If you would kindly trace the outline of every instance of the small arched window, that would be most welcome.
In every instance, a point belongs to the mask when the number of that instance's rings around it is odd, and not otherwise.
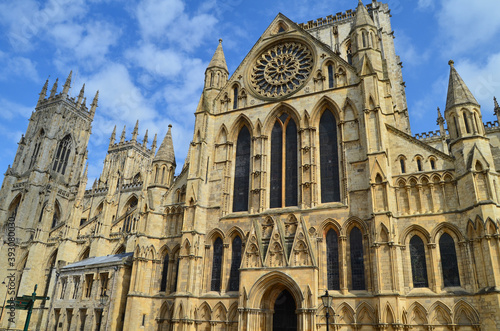
[[[212,270],[211,287],[211,291],[220,291],[221,287],[221,278],[222,266],[223,248],[223,244],[222,240],[219,236],[215,241],[213,245],[213,257]]]
[[[160,291],[164,292],[165,290],[166,292],[167,282],[168,270],[169,260],[169,256],[167,253],[163,261],[163,263],[162,276],[160,286]]]
[[[352,44],[348,43],[346,51],[347,58],[347,62],[351,65],[352,65],[352,50],[351,45]]]
[[[166,170],[164,166],[162,169],[161,182],[161,184],[165,184],[165,170]]]
[[[366,290],[365,280],[364,265],[363,242],[362,234],[359,228],[353,227],[350,233],[350,254],[351,264],[352,286],[352,290]]]
[[[463,117],[466,130],[467,133],[470,133],[470,127],[468,121],[467,115],[465,111],[461,114],[463,114]]]
[[[229,285],[228,291],[239,291],[239,284],[240,274],[239,269],[241,264],[242,248],[242,242],[240,237],[236,236],[232,242],[232,252]]]
[[[70,135],[67,135],[59,142],[53,164],[53,170],[60,173],[64,176],[68,162],[69,156],[71,152],[71,139]]]
[[[61,212],[58,203],[56,203],[55,206],[54,210],[53,215],[52,221],[51,228],[53,228],[59,223],[61,216]]]
[[[276,121],[271,134],[271,163],[270,186],[270,208],[279,208],[287,206],[297,206],[298,202],[298,153],[297,130],[295,122],[288,114],[283,113]]]
[[[339,165],[337,139],[337,129],[336,120],[331,111],[327,109],[323,113],[320,120],[319,130],[320,150],[321,191],[321,203],[329,202],[340,201]]]
[[[405,161],[403,157],[400,158],[400,163],[401,173],[405,173],[406,172]]]
[[[444,233],[441,237],[439,241],[441,259],[441,263],[443,276],[443,281],[444,287],[455,286],[460,286],[460,282],[458,266],[455,245],[453,238],[447,233]]]
[[[339,271],[339,262],[338,241],[338,237],[336,231],[331,229],[327,232],[326,239],[326,243],[327,255],[326,253],[327,261],[327,274],[328,290],[340,290]]]
[[[233,109],[237,109],[238,107],[238,87],[236,84],[233,88]]]
[[[362,31],[362,44],[363,48],[367,47],[367,33],[366,31]]]
[[[332,64],[330,64],[327,66],[328,74],[328,86],[329,88],[333,88],[334,86],[334,69]]]
[[[456,116],[453,116],[454,124],[455,125],[456,137],[459,137],[459,127],[458,125]]]
[[[435,160],[434,159],[430,159],[430,165],[432,170],[435,170]]]
[[[417,169],[419,172],[422,171],[422,163],[420,158],[418,158],[416,159],[417,165]]]
[[[424,287],[428,287],[428,281],[426,264],[425,249],[424,244],[422,240],[418,235],[414,235],[410,241],[410,253],[412,273],[413,287],[416,288]]]
[[[250,133],[247,127],[243,126],[238,136],[236,150],[234,184],[233,205],[233,212],[248,211],[249,186],[250,184],[250,166],[251,140]]]

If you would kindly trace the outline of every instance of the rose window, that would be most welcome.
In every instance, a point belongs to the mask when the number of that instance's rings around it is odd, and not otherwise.
[[[313,57],[311,52],[304,44],[297,42],[290,42],[282,44],[276,45],[270,48],[258,57],[252,70],[251,77],[251,82],[257,93],[265,97],[280,97],[294,92],[298,90],[309,76],[313,65]]]

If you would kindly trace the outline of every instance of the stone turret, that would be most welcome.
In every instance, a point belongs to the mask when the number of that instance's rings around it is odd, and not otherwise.
[[[213,56],[205,72],[205,82],[204,95],[209,99],[214,99],[227,82],[229,74],[223,50],[222,45],[222,39],[219,39],[219,43]]]
[[[171,131],[172,125],[168,125],[168,131],[157,152],[153,160],[153,177],[152,184],[170,187],[175,172],[176,164],[175,156]]]

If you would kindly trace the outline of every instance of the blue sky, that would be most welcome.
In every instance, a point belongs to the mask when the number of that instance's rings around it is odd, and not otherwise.
[[[0,0],[0,147],[3,152],[0,161],[0,169],[3,173],[14,158],[18,141],[25,130],[43,84],[49,76],[49,89],[58,76],[60,89],[69,72],[73,70],[72,96],[77,95],[84,82],[88,106],[96,91],[100,89],[100,99],[89,144],[89,184],[100,174],[112,129],[116,123],[118,135],[126,124],[128,140],[136,120],[140,119],[139,138],[149,129],[150,143],[155,132],[162,139],[171,123],[178,167],[177,172],[181,169],[192,134],[195,110],[202,88],[205,69],[221,37],[230,74],[234,70],[279,11],[298,24],[357,7],[357,0],[277,0],[273,1],[213,0],[47,0]],[[411,123],[413,133],[436,130],[436,107],[444,109],[449,71],[448,60],[453,59],[457,69],[482,107],[483,121],[494,121],[492,96],[500,96],[500,7],[495,0],[455,1],[433,0],[389,0],[397,53],[401,56]]]

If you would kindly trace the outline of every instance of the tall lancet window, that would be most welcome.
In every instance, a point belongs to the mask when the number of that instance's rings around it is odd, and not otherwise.
[[[53,170],[60,173],[64,175],[68,162],[69,156],[71,152],[71,139],[70,135],[67,135],[60,141],[57,148],[55,157],[53,165]]]
[[[298,153],[297,130],[296,124],[290,116],[285,113],[277,119],[271,133],[271,164],[270,187],[270,208],[279,208],[287,206],[296,206],[298,203]]]
[[[160,286],[160,291],[166,291],[167,285],[168,268],[169,260],[169,256],[167,253],[164,259],[163,264],[162,276]]]
[[[238,136],[236,150],[234,184],[233,207],[233,212],[248,211],[249,186],[250,180],[250,164],[251,142],[250,133],[247,127],[243,126]]]
[[[215,241],[213,245],[213,259],[211,285],[211,291],[220,291],[221,287],[221,278],[222,266],[223,248],[223,244],[222,240],[219,236]]]
[[[422,240],[418,235],[414,235],[410,241],[410,253],[412,273],[413,287],[415,288],[424,287],[428,287],[428,281],[426,264],[426,260],[424,244]]]
[[[40,148],[44,135],[45,134],[43,129],[42,128],[39,134],[33,150],[32,159],[31,157],[29,168],[31,168],[35,163],[39,154]]]
[[[355,227],[350,231],[350,256],[351,262],[352,284],[352,290],[366,290],[365,280],[364,263],[363,242],[362,234],[359,228]]]
[[[326,239],[326,245],[327,251],[326,255],[327,259],[327,272],[328,290],[340,290],[339,273],[339,262],[338,241],[338,237],[336,231],[331,229],[327,232]]]
[[[325,203],[326,202],[340,201],[339,168],[337,137],[337,127],[336,120],[331,111],[325,110],[321,117],[319,127],[320,153],[321,186],[321,202]]]
[[[238,107],[238,87],[236,84],[233,88],[233,109],[237,109]]]
[[[448,233],[444,233],[441,237],[439,241],[443,279],[444,287],[455,286],[460,286],[460,282],[456,251],[455,246],[454,240]]]
[[[232,246],[231,268],[230,273],[229,286],[228,291],[239,291],[239,281],[240,275],[239,268],[241,264],[242,244],[241,237],[237,236],[233,239]]]

